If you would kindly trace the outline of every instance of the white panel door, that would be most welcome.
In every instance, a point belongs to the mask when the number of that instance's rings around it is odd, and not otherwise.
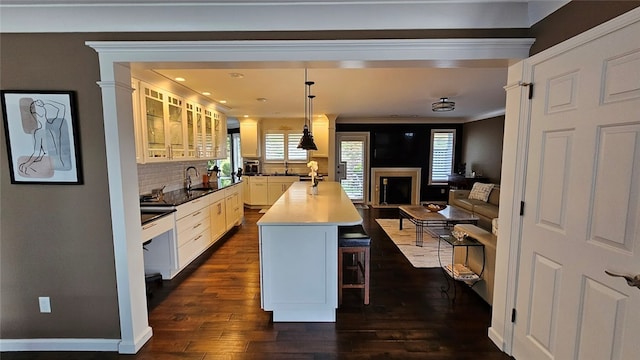
[[[605,270],[634,275],[640,273],[640,39],[640,23],[627,27],[533,66],[533,93],[525,189],[525,201],[516,306],[517,314],[514,330],[513,356],[518,359],[638,359],[640,351],[640,289],[627,285],[625,279],[607,276]]]

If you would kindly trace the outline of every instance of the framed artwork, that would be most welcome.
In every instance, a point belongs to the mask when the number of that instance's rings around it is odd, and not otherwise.
[[[12,184],[83,184],[81,167],[75,98],[75,91],[46,91],[0,90],[11,180]]]

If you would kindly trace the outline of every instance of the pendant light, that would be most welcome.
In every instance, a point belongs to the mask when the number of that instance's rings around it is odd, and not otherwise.
[[[311,94],[311,87],[315,83],[312,81],[307,81],[307,70],[305,67],[305,121],[303,130],[303,134],[297,147],[306,150],[317,150],[317,147],[313,139],[313,135],[309,129],[309,124],[311,123],[311,119],[313,115],[312,102],[315,97],[316,96]]]

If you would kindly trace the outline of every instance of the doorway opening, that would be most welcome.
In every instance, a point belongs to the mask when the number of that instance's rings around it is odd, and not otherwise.
[[[367,174],[369,146],[369,133],[336,133],[336,159],[336,177],[339,181],[348,197],[355,203],[364,203],[366,200],[365,192],[367,192],[369,183]]]

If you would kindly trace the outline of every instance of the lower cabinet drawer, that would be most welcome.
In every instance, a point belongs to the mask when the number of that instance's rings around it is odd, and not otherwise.
[[[183,244],[178,246],[178,263],[179,269],[187,265],[205,249],[209,246],[210,242],[210,232],[208,226],[205,230],[184,242]]]

